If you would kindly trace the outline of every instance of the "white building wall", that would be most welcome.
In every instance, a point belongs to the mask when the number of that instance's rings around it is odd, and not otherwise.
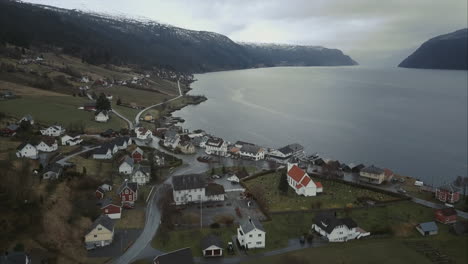
[[[265,246],[265,239],[266,233],[260,230],[256,229],[251,230],[249,233],[245,234],[240,226],[237,230],[237,237],[239,242],[241,246],[248,247],[249,249],[256,248],[264,248]],[[238,231],[242,231],[243,236],[242,234]]]
[[[122,173],[128,175],[132,173],[133,169],[134,168],[127,163],[125,162],[123,163],[119,166],[119,173]]]

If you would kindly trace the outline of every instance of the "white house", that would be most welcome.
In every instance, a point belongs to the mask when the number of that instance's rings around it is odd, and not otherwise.
[[[223,250],[224,246],[223,243],[220,238],[212,234],[210,234],[202,239],[201,242],[201,246],[202,252],[204,257],[219,257],[223,255]]]
[[[172,177],[173,193],[173,198],[177,206],[193,202],[223,201],[225,191],[223,186],[215,183],[206,184],[205,180],[204,180],[202,175],[194,174],[190,174],[188,175],[184,175],[176,176]]]
[[[357,226],[357,224],[350,218],[336,218],[335,213],[326,212],[317,214],[312,225],[312,230],[318,233],[325,238],[330,242],[345,242],[349,240],[355,239],[359,239],[366,236],[370,236],[370,232],[367,232]]]
[[[249,249],[256,248],[265,248],[265,240],[266,234],[265,230],[262,225],[257,219],[253,219],[249,217],[250,218],[241,220],[240,224],[237,230],[237,239],[240,245],[245,248]]]
[[[38,151],[36,147],[29,143],[26,142],[21,144],[17,147],[17,151],[16,154],[18,158],[24,157],[33,159],[37,159],[38,157]]]
[[[18,121],[18,124],[21,124],[23,122],[27,122],[31,124],[29,125],[34,125],[34,121],[33,117],[29,114],[28,114],[24,116]]]
[[[126,155],[122,160],[122,162],[119,167],[119,173],[125,174],[128,175],[132,174],[134,166],[134,161],[130,156]]]
[[[180,141],[180,136],[178,132],[174,130],[170,129],[166,131],[166,132],[164,135],[164,139],[163,144],[164,146],[173,149],[175,149],[178,145]]]
[[[209,155],[227,156],[227,142],[220,138],[213,137],[209,139],[208,140],[205,144],[205,152]]]
[[[131,176],[132,182],[136,182],[139,185],[144,185],[150,181],[150,177],[151,173],[150,168],[149,166],[143,166],[140,164],[136,164],[134,167],[133,171]]]
[[[93,155],[93,159],[110,159],[113,157],[113,153],[111,148],[108,145],[104,144],[99,148],[95,150],[94,151]]]
[[[57,137],[65,133],[65,129],[62,126],[58,125],[54,125],[44,129],[40,130],[41,134],[46,136],[50,136]]]
[[[268,154],[269,158],[281,163],[287,163],[288,160],[292,157],[304,157],[305,155],[304,149],[302,145],[295,143],[294,143],[281,148],[276,150],[275,149],[271,149]]]
[[[56,139],[52,137],[43,137],[40,142],[36,145],[36,149],[39,151],[46,152],[52,152],[57,150],[58,148],[58,144]]]
[[[151,130],[147,129],[143,127],[138,127],[134,130],[136,134],[137,139],[145,140],[152,137],[152,133]]]
[[[109,119],[109,115],[108,111],[104,111],[106,110],[102,111],[99,111],[95,113],[95,121],[100,122],[107,122]]]
[[[256,161],[264,159],[265,155],[265,150],[261,147],[251,144],[246,144],[242,146],[241,147],[239,151],[239,155],[244,158],[256,160]]]
[[[84,140],[80,138],[80,135],[72,136],[68,134],[67,134],[61,137],[61,144],[63,145],[74,146],[79,144]]]
[[[298,195],[311,196],[316,196],[318,193],[323,192],[323,188],[320,182],[315,183],[305,171],[298,167],[297,163],[288,163],[287,178],[288,183],[291,188],[293,188]]]

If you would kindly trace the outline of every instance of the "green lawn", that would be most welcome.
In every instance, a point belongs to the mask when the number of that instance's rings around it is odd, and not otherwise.
[[[77,109],[89,100],[84,98],[68,96],[23,96],[22,98],[4,101],[0,101],[0,111],[13,116],[19,118],[27,114],[31,114],[37,123],[49,125],[57,123],[62,125],[66,128],[71,124],[75,124],[83,122],[86,131],[91,132],[99,132],[109,128],[118,130],[127,127],[127,123],[114,115],[107,123],[99,123],[94,121],[94,112],[89,112]]]
[[[133,122],[134,121],[137,114],[140,110],[131,108],[130,107],[120,106],[113,103],[112,106],[112,108],[116,110],[116,111],[124,116]]]
[[[200,243],[201,239],[205,236],[209,234],[214,234],[220,237],[225,245],[227,245],[227,242],[231,241],[231,237],[236,234],[236,227],[234,226],[232,227],[227,227],[215,229],[207,228],[200,229],[180,230],[171,231],[167,234],[161,234],[161,231],[158,231],[158,233],[154,238],[151,244],[154,248],[159,249],[163,251],[171,251],[182,248],[186,247],[190,247],[194,256],[201,256],[202,254]]]
[[[156,92],[149,91],[136,89],[123,86],[116,86],[116,85],[112,87],[94,89],[97,95],[102,92],[113,95],[113,101],[116,102],[118,97],[122,98],[121,99],[122,103],[126,104],[135,103],[140,106],[148,106],[162,102],[165,99],[169,99],[173,97]]]
[[[356,199],[359,197],[368,197],[377,201],[382,201],[395,200],[396,198],[391,196],[370,190],[356,187],[342,183],[323,179],[312,179],[322,183],[324,190],[324,192],[315,197],[306,197],[297,195],[292,188],[288,187],[288,191],[286,195],[281,194],[278,188],[280,177],[280,172],[267,174],[244,182],[249,187],[257,184],[263,187],[268,200],[271,212],[277,211],[296,210],[302,210],[311,209],[313,204],[320,202],[321,204],[321,208],[342,208],[348,205],[357,205]]]

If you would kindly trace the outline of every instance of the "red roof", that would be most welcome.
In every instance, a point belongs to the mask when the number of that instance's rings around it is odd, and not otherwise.
[[[323,188],[322,184],[319,182],[315,182],[317,188]]]
[[[302,181],[301,180],[301,184],[304,186],[308,186],[306,185],[310,184],[308,183],[312,181],[310,177],[306,176],[307,177],[304,177]]]
[[[295,180],[298,184],[306,173],[296,165],[293,165],[289,171],[288,170],[288,175]]]
[[[391,170],[386,168],[385,170],[384,168],[384,172],[385,176],[389,177],[390,176],[394,174]]]

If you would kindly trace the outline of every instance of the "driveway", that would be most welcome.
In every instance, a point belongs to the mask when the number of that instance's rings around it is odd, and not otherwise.
[[[140,229],[116,229],[114,233],[114,239],[112,244],[108,246],[88,251],[88,257],[95,258],[108,257],[112,257],[116,255],[122,254],[139,236],[142,230]]]
[[[66,156],[55,163],[58,163],[63,166],[68,162],[66,161],[73,157],[89,151],[99,148],[101,146],[95,146],[91,147],[87,146],[85,146],[84,145],[83,150],[80,151],[67,156]]]

